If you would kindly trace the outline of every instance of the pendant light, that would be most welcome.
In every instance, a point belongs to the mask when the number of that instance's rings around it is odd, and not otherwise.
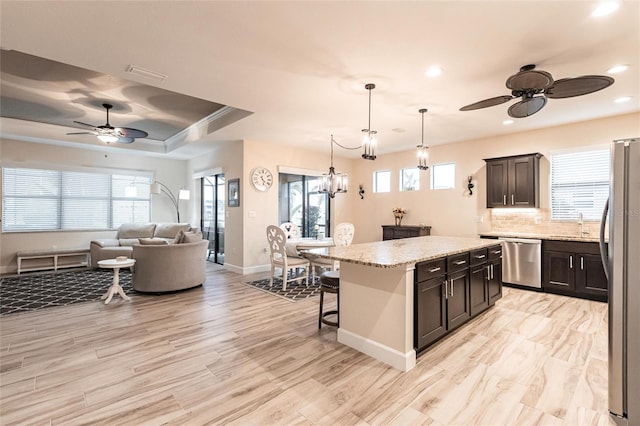
[[[368,128],[362,130],[363,136],[363,142],[364,152],[361,157],[368,160],[375,160],[376,156],[375,152],[377,143],[376,134],[377,136],[377,131],[371,129],[371,90],[375,88],[375,84],[370,83],[365,85],[365,89],[369,90],[369,109],[368,124]]]
[[[428,110],[423,108],[418,111],[422,116],[422,135],[421,144],[417,146],[417,159],[418,163],[417,168],[421,170],[428,170],[428,146],[424,145],[424,114]]]
[[[348,175],[339,173],[336,173],[333,164],[333,145],[337,143],[331,134],[331,160],[329,172],[324,174],[320,177],[319,192],[328,194],[330,198],[334,198],[336,193],[346,193],[348,184]]]

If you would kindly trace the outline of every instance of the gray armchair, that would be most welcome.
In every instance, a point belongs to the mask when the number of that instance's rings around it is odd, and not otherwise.
[[[146,245],[134,244],[132,256],[136,261],[134,268],[132,284],[135,291],[143,292],[160,293],[186,289],[198,286],[205,282],[205,268],[208,240],[201,240],[197,242],[165,245]]]

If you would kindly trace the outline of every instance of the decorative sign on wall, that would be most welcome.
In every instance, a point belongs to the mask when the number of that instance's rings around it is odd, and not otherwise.
[[[239,207],[240,203],[240,195],[239,178],[234,179],[230,179],[228,182],[228,207]]]

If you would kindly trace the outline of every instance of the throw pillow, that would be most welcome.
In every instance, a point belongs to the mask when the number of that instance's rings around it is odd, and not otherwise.
[[[153,238],[139,238],[138,240],[140,245],[168,245],[168,243],[166,240]]]
[[[184,230],[179,230],[175,237],[174,242],[174,244],[180,244],[182,241],[184,237]]]
[[[182,240],[181,243],[191,243],[201,241],[203,238],[202,234],[199,230],[198,232],[185,232]]]

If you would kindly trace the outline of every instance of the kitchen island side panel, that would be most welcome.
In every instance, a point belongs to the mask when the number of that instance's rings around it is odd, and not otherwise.
[[[385,362],[400,370],[407,371],[415,365],[415,354],[413,339],[414,264],[407,264],[392,268],[380,268],[341,261],[340,270],[340,327],[338,331],[338,341]]]

